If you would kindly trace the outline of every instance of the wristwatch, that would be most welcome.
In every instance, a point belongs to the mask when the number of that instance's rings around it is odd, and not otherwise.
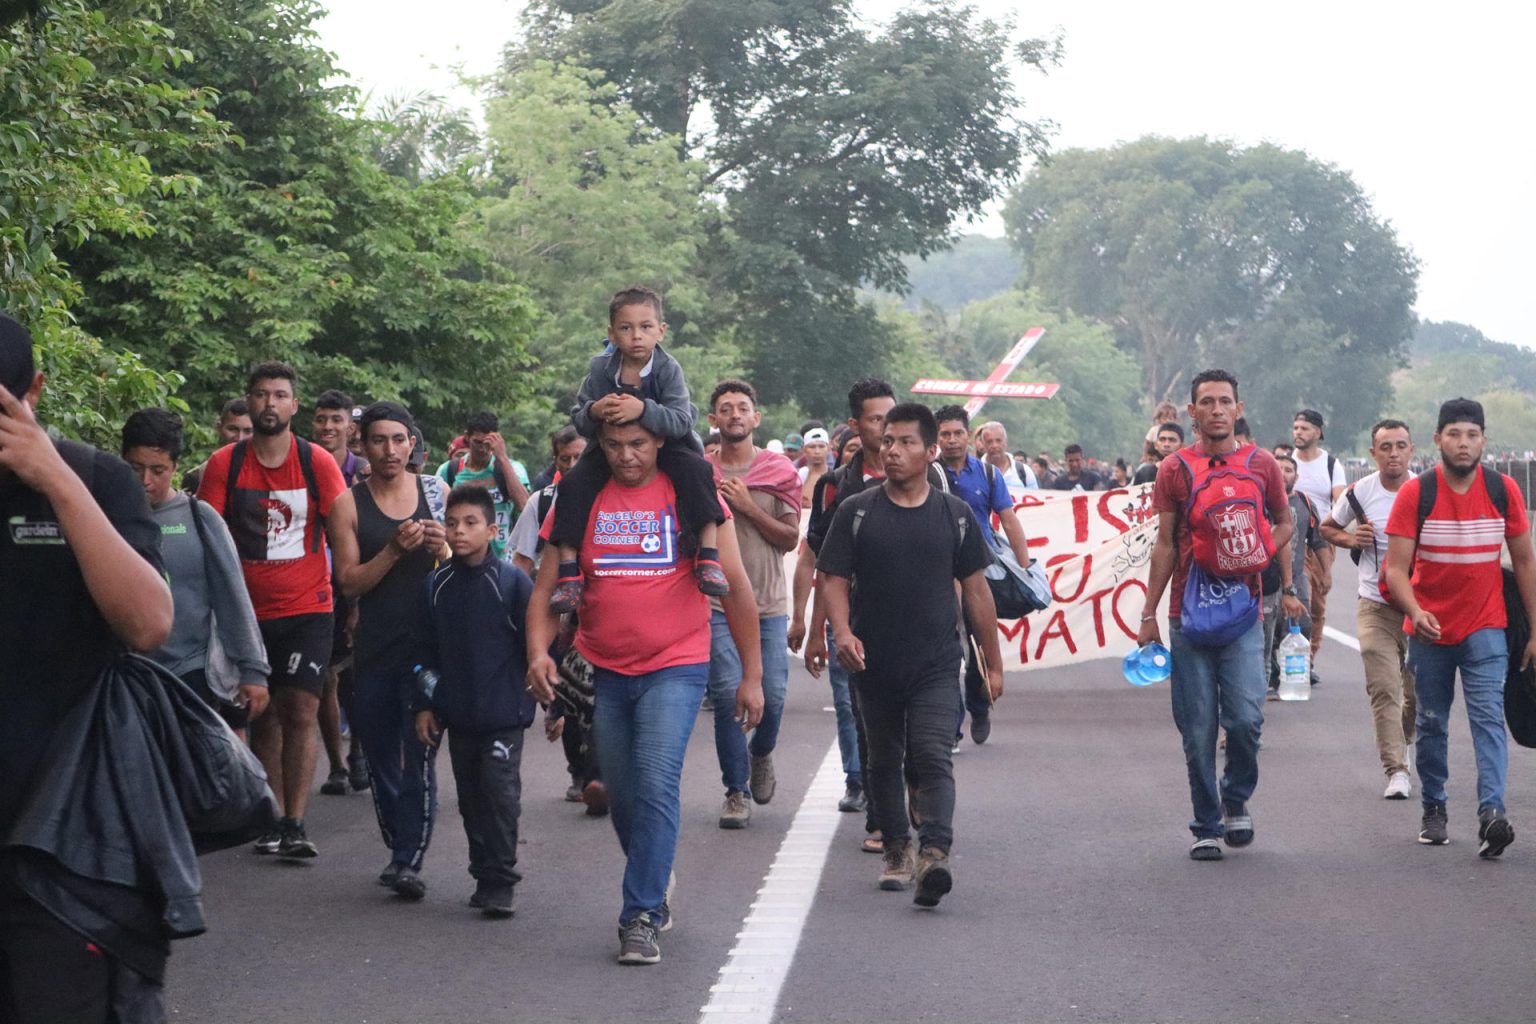
[[[1297,597],[1297,590],[1293,585],[1283,587],[1281,592],[1284,596]]]

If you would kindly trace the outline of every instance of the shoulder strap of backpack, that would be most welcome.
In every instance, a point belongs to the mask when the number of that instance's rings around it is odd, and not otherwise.
[[[1331,494],[1333,476],[1336,464],[1336,459],[1331,453],[1326,456],[1326,466],[1328,481],[1328,488]]]
[[[313,463],[314,458],[312,445],[302,437],[296,437],[296,451],[302,474],[309,496],[313,520],[313,531],[311,543],[311,553],[318,553],[321,549],[323,530],[323,521],[320,516],[320,494]]]
[[[1415,540],[1417,544],[1422,533],[1423,526],[1432,511],[1436,501],[1438,488],[1438,475],[1435,466],[1431,468],[1418,476],[1419,490],[1417,507]]]
[[[1367,522],[1366,514],[1362,504],[1355,493],[1355,485],[1350,485],[1345,492],[1345,497],[1351,508],[1357,520],[1362,523]]]
[[[989,491],[995,490],[998,469],[988,461],[982,460]]]
[[[228,524],[233,524],[235,500],[238,480],[249,448],[249,440],[243,440],[235,443],[232,450],[227,471],[223,517]]]
[[[929,463],[928,476],[931,484],[943,493],[950,493],[950,488],[947,473],[942,465],[936,461]]]
[[[509,502],[512,500],[508,479],[502,460],[492,455],[492,468],[493,478],[505,500]]]
[[[444,471],[445,475],[445,481],[449,487],[454,486],[458,474],[462,466],[462,457],[457,457],[449,460]]]
[[[1509,514],[1509,504],[1508,493],[1503,474],[1496,469],[1490,470],[1485,467],[1482,474],[1486,491],[1491,501],[1499,512],[1502,518],[1507,519]]]

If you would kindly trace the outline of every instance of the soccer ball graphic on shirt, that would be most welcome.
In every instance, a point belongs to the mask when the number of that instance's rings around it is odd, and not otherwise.
[[[661,539],[659,535],[652,533],[644,536],[641,542],[641,551],[647,554],[653,554],[659,551],[661,547]]]

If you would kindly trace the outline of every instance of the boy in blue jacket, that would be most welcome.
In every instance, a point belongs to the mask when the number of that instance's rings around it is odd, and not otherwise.
[[[658,458],[658,468],[671,481],[676,496],[675,511],[685,542],[698,544],[694,570],[699,591],[718,598],[730,592],[716,548],[717,525],[725,521],[712,467],[703,459],[703,446],[693,428],[698,417],[680,364],[659,345],[666,331],[660,294],[646,287],[632,287],[616,293],[609,303],[608,349],[594,358],[578,392],[571,422],[584,436],[595,442],[601,424],[637,421],[667,441]],[[549,540],[559,550],[559,580],[550,601],[551,610],[563,614],[577,610],[585,587],[579,552],[591,549],[586,534],[593,504],[610,477],[608,463],[599,443],[590,443],[577,465],[562,477]]]
[[[516,869],[521,790],[520,767],[525,731],[534,722],[536,705],[525,685],[527,669],[523,631],[532,582],[521,569],[489,553],[498,531],[495,507],[489,491],[473,483],[456,486],[447,497],[444,524],[453,558],[428,577],[422,613],[415,726],[421,743],[435,746],[444,728],[450,733],[449,749],[470,855],[469,872],[478,884],[468,903],[491,917],[512,916],[514,887],[521,877]]]

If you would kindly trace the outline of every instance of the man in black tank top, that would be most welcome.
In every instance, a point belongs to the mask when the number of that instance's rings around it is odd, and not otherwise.
[[[392,857],[378,880],[409,899],[420,900],[426,891],[419,872],[430,838],[436,805],[435,748],[421,744],[415,735],[413,713],[415,653],[411,639],[423,584],[445,549],[440,482],[406,472],[413,444],[412,417],[400,404],[379,401],[365,409],[360,426],[372,474],[339,497],[330,516],[336,574],[343,592],[357,604],[359,616],[354,638],[355,689],[350,720],[366,754],[382,835]]]

